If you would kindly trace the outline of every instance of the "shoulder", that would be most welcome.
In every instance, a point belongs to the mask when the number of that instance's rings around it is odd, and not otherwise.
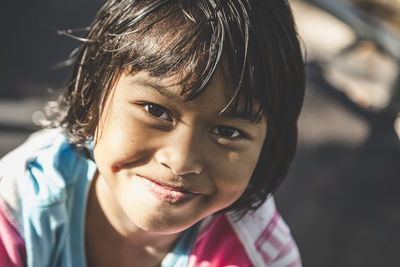
[[[224,214],[220,214],[213,217],[206,218],[201,225],[198,235],[189,259],[188,267],[200,266],[209,267],[213,266],[217,267],[221,266],[231,266],[250,267],[252,264],[242,244],[228,220],[227,216]]]
[[[26,142],[3,158],[0,162],[0,208],[4,216],[17,231],[24,241],[27,253],[28,264],[35,266],[51,266],[52,255],[69,255],[69,247],[67,243],[73,239],[69,236],[69,225],[73,223],[80,226],[84,216],[84,203],[88,185],[96,169],[95,163],[74,149],[69,143],[64,132],[58,129],[40,131],[32,135]]]
[[[22,226],[18,219],[22,216],[21,201],[21,197],[24,192],[22,191],[28,187],[24,178],[27,168],[27,163],[33,160],[40,151],[50,146],[54,143],[55,139],[61,135],[61,131],[58,129],[53,129],[51,130],[43,130],[35,133],[28,137],[28,139],[21,145],[3,157],[0,161],[0,207],[13,225],[15,227],[20,230]]]
[[[8,167],[16,167],[23,166],[29,158],[34,157],[38,151],[49,146],[55,142],[53,141],[63,135],[60,129],[46,129],[34,133],[28,137],[28,138],[25,142],[3,157],[0,161],[0,177],[7,175],[10,175],[12,170]]]
[[[62,129],[45,129],[37,132],[31,135],[24,143],[0,160],[0,206],[9,220],[18,230],[22,230],[21,220],[22,212],[39,207],[50,206],[60,202],[65,201],[65,189],[81,177],[81,172],[86,173],[88,168],[94,169],[94,166],[85,158],[74,150],[68,142],[65,134]]]
[[[8,177],[19,175],[25,170],[27,162],[37,157],[38,153],[43,150],[53,145],[57,139],[65,138],[62,131],[59,129],[46,129],[34,133],[30,135],[26,141],[18,147],[3,157],[0,161],[0,176],[1,182]]]
[[[239,220],[232,215],[226,214],[220,214],[212,218],[206,218],[202,225],[190,258],[188,266],[252,266],[295,267],[301,266],[300,256],[296,245],[291,235],[288,227],[281,217],[276,209],[273,198],[269,198],[257,211],[247,213],[244,217]]]
[[[258,209],[253,212],[248,212],[242,219],[237,220],[232,216],[228,216],[230,222],[243,245],[247,253],[255,266],[287,266],[294,267],[301,266],[301,261],[298,249],[287,225],[282,218],[276,208],[273,197],[271,197]]]

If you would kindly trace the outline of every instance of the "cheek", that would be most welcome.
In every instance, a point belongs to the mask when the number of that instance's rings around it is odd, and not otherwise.
[[[261,141],[259,146],[258,144],[248,148],[248,150],[242,153],[234,152],[232,151],[225,155],[224,160],[220,159],[219,161],[224,163],[221,165],[213,165],[218,167],[219,172],[217,176],[221,179],[216,179],[215,182],[222,195],[223,193],[227,199],[231,194],[232,198],[231,201],[236,201],[243,193],[246,189],[250,181],[251,176],[252,176],[260,155],[261,149]]]
[[[117,171],[123,165],[135,160],[139,156],[143,157],[145,140],[144,142],[145,137],[140,129],[141,129],[140,125],[130,125],[133,123],[128,121],[128,123],[124,122],[121,117],[117,118],[111,114],[109,118],[102,123],[100,125],[96,131],[96,135],[94,150],[94,156],[100,172],[105,176],[107,176]]]
[[[216,176],[217,177],[214,181],[221,194],[225,195],[227,197],[231,196],[233,200],[237,200],[244,191],[246,189],[252,175],[258,159],[258,153],[253,153],[241,155],[241,154],[233,152],[229,152],[227,156],[224,161],[219,160],[219,163],[224,163],[218,165],[218,170]]]
[[[145,155],[149,154],[147,149],[143,146],[144,142],[141,137],[136,134],[134,138],[129,134],[125,134],[120,131],[115,131],[115,134],[105,134],[99,139],[95,145],[94,150],[94,157],[100,171],[107,173],[114,173],[119,171],[120,169],[129,164],[133,164],[139,160],[145,160],[147,156]]]

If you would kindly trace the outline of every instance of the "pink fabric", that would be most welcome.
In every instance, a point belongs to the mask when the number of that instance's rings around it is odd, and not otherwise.
[[[256,241],[255,246],[256,244],[257,251],[259,251],[263,257],[266,264],[271,264],[276,257],[276,255],[270,255],[273,253],[267,253],[269,252],[263,250],[263,246],[268,242],[274,249],[275,247],[277,252],[279,248],[281,244],[280,245],[280,240],[277,239],[272,236],[273,231],[277,228],[277,224],[280,216],[279,215],[277,211],[275,211],[274,215],[271,221],[268,226],[260,236],[258,240]]]
[[[218,215],[214,222],[206,229],[204,234],[200,233],[189,258],[188,267],[248,267],[253,266],[243,246],[242,242],[238,239],[237,234],[225,215]],[[277,211],[275,210],[272,218],[262,233],[252,241],[255,243],[249,243],[248,246],[254,246],[254,250],[259,254],[263,261],[260,266],[270,266],[275,263],[277,266],[294,267],[301,267],[301,260],[297,248],[288,228]],[[247,241],[251,242],[251,237],[250,237]]]
[[[10,223],[5,216],[2,210],[0,208],[0,267],[19,267],[26,266],[26,255],[24,241],[14,227]]]
[[[255,243],[257,251],[261,254],[266,264],[269,265],[275,262],[281,261],[280,266],[291,267],[296,267],[301,266],[301,260],[297,252],[297,246],[291,236],[289,229],[286,226],[285,228],[281,217],[276,210],[271,221],[268,226],[263,232]]]
[[[297,246],[293,240],[292,238],[291,241],[287,244],[285,246],[280,253],[277,258],[276,261],[283,260],[285,260],[285,258],[289,258],[290,252],[291,254],[294,249],[297,249]],[[285,267],[297,267],[301,266],[301,261],[300,257],[294,257],[290,257],[290,260],[286,259],[286,262]]]
[[[188,267],[243,267],[250,267],[252,265],[241,243],[235,233],[232,227],[225,216],[226,215],[218,215],[218,216],[210,227],[205,235],[200,235],[195,244],[189,259]]]

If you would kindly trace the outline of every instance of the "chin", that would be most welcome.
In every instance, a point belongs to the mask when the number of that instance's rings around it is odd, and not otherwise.
[[[196,223],[196,221],[192,222],[188,222],[187,224],[183,224],[182,222],[178,223],[169,222],[164,220],[160,221],[161,220],[154,220],[150,221],[145,221],[137,222],[137,226],[144,231],[151,233],[158,234],[173,234],[181,232],[185,230]]]

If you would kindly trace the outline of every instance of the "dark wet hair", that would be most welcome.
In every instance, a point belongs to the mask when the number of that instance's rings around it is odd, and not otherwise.
[[[286,175],[296,149],[297,137],[297,120],[303,102],[304,86],[304,66],[292,15],[287,1],[280,0],[109,0],[104,5],[98,13],[78,52],[71,79],[64,93],[60,99],[56,115],[52,121],[52,126],[65,128],[71,143],[83,147],[93,136],[110,89],[123,71],[136,72],[145,70],[152,76],[161,78],[176,74],[181,75],[182,94],[190,101],[204,90],[220,64],[227,68],[235,87],[235,94],[228,106],[234,110],[240,100],[244,105],[243,113],[256,122],[264,115],[267,121],[267,135],[259,160],[247,189],[243,194],[229,209],[241,214],[258,207],[275,191]]]

